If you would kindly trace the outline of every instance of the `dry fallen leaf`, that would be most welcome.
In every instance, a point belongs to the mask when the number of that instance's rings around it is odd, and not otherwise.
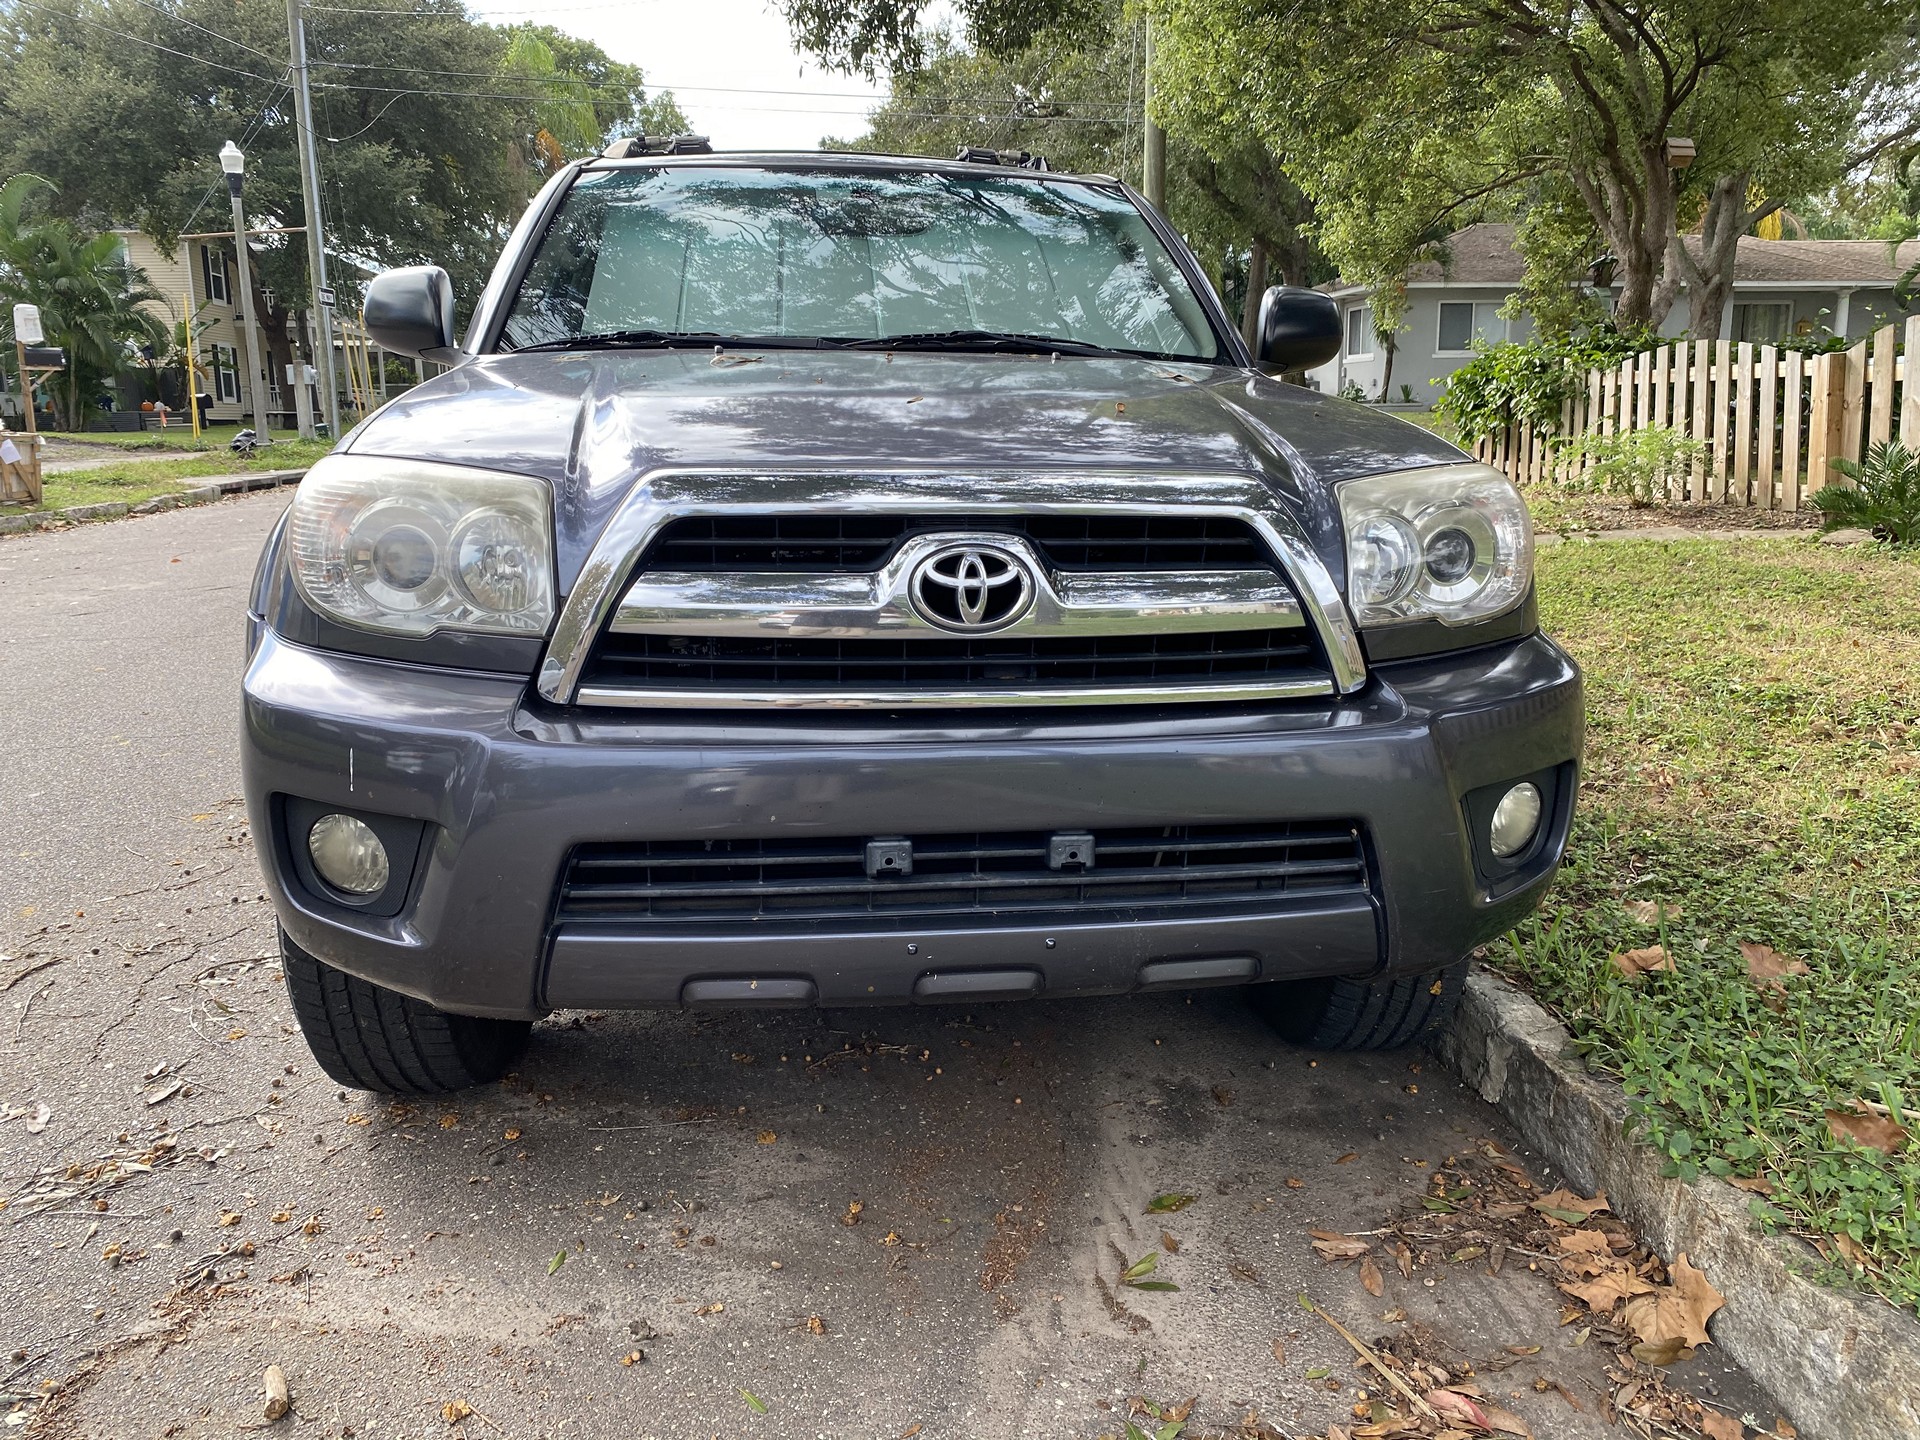
[[[1748,1192],[1763,1195],[1771,1195],[1774,1186],[1765,1177],[1730,1177],[1729,1182],[1735,1187]]]
[[[1902,1148],[1908,1137],[1906,1129],[1889,1116],[1884,1116],[1868,1111],[1862,1102],[1855,1101],[1856,1110],[1851,1112],[1829,1110],[1824,1113],[1830,1128],[1837,1138],[1851,1140],[1862,1146],[1891,1154]]]
[[[441,1406],[441,1413],[444,1421],[449,1424],[455,1424],[470,1417],[475,1413],[470,1405],[462,1399],[452,1399]]]
[[[1610,1209],[1609,1202],[1604,1190],[1589,1198],[1581,1197],[1562,1187],[1540,1197],[1537,1205],[1555,1209],[1575,1211],[1588,1216]]]
[[[864,1208],[863,1201],[854,1200],[849,1203],[845,1212],[840,1218],[840,1224],[847,1226],[852,1226],[858,1224]]]
[[[1644,974],[1656,971],[1673,972],[1675,967],[1672,957],[1663,946],[1656,945],[1617,953],[1611,957],[1613,965],[1628,979],[1637,979]]]
[[[1707,1409],[1702,1416],[1701,1424],[1706,1440],[1742,1440],[1746,1430],[1738,1419]]]
[[[1180,1251],[1180,1241],[1168,1232],[1163,1230],[1160,1237],[1162,1247],[1167,1253],[1176,1254]]]
[[[702,1317],[723,1313],[725,1308],[724,1302],[714,1302],[697,1308],[693,1313],[695,1317]]]
[[[1275,1360],[1283,1366],[1286,1362],[1286,1351],[1284,1341],[1280,1339],[1274,1339],[1271,1347]]]
[[[1496,1406],[1487,1406],[1485,1410],[1488,1428],[1495,1433],[1525,1438],[1523,1440],[1532,1440],[1532,1432],[1523,1420],[1511,1412]]]
[[[923,1426],[917,1421],[900,1434],[897,1440],[912,1440],[922,1433]]]
[[[1490,1428],[1486,1412],[1474,1398],[1452,1389],[1439,1388],[1427,1391],[1424,1399],[1441,1416],[1466,1423],[1484,1430]]]
[[[1682,910],[1679,904],[1671,902],[1658,902],[1649,900],[1624,901],[1623,908],[1630,917],[1641,925],[1652,926],[1663,920],[1674,922],[1681,918]]]
[[[1605,1273],[1593,1279],[1577,1282],[1562,1282],[1558,1289],[1583,1301],[1595,1314],[1608,1315],[1620,1301],[1634,1295],[1650,1293],[1655,1287],[1647,1280],[1623,1268]]]
[[[1362,1260],[1359,1270],[1360,1281],[1369,1294],[1377,1298],[1382,1297],[1384,1289],[1383,1278],[1377,1264],[1369,1257]]]
[[[1749,977],[1764,993],[1785,994],[1784,979],[1790,976],[1807,976],[1812,973],[1806,962],[1798,958],[1785,955],[1764,944],[1741,942],[1739,949],[1746,963]]]
[[[1368,1253],[1371,1248],[1370,1242],[1339,1233],[1317,1230],[1309,1231],[1312,1242],[1312,1248],[1325,1260],[1351,1259]]]
[[[1646,1347],[1663,1348],[1672,1343],[1688,1349],[1711,1342],[1706,1327],[1707,1320],[1724,1304],[1724,1298],[1707,1280],[1703,1272],[1691,1265],[1683,1251],[1669,1267],[1671,1284],[1627,1299],[1621,1318]],[[1672,1363],[1655,1360],[1648,1363]]]

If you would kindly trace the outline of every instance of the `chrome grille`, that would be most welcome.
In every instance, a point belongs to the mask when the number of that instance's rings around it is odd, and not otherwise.
[[[1183,684],[1250,684],[1315,675],[1315,652],[1297,629],[1050,638],[1017,637],[974,639],[926,637],[900,639],[768,638],[611,633],[594,654],[585,682],[588,687],[659,686],[716,690],[842,687],[864,691],[891,687],[905,692],[1002,686],[1072,688]]]
[[[925,514],[725,515],[683,517],[668,524],[646,552],[642,568],[654,571],[784,573],[813,571],[846,572],[878,570],[908,537],[922,532],[963,530],[1024,536],[1052,568],[1069,571],[1272,569],[1272,561],[1248,524],[1228,516],[1154,514],[994,516]]]
[[[704,708],[963,708],[1255,700],[1331,694],[1332,678],[1294,589],[1272,564],[1170,569],[1160,558],[1191,553],[1265,557],[1245,523],[1225,517],[1123,514],[1012,515],[977,522],[979,529],[929,529],[915,516],[699,516],[673,521],[646,553],[583,666],[578,704]],[[959,558],[998,585],[1025,587],[997,619],[981,594],[973,620],[956,608],[951,577],[930,594],[926,576]],[[1123,552],[1143,561],[1138,569],[1119,566]]]

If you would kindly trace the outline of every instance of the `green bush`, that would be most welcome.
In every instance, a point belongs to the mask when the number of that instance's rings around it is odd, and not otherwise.
[[[1823,513],[1826,529],[1856,527],[1871,530],[1877,537],[1902,546],[1920,541],[1920,456],[1895,440],[1873,445],[1864,463],[1837,458],[1832,464],[1853,483],[1851,487],[1829,486],[1814,493],[1812,503]]]
[[[1512,422],[1531,420],[1537,428],[1557,429],[1564,401],[1572,397],[1587,370],[1608,366],[1665,342],[1648,330],[1622,332],[1605,327],[1568,340],[1476,344],[1476,356],[1439,383],[1444,387],[1435,408],[1452,422],[1465,446],[1502,431]]]
[[[1636,507],[1654,504],[1668,493],[1669,482],[1684,476],[1704,457],[1707,448],[1702,442],[1683,435],[1670,427],[1649,425],[1608,434],[1588,433],[1561,451],[1556,461],[1557,479],[1565,488],[1626,496]]]

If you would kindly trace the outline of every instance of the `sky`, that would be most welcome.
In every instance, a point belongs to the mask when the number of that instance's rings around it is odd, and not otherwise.
[[[885,96],[885,88],[858,77],[829,73],[795,55],[786,23],[767,0],[565,0],[536,5],[530,0],[468,0],[468,9],[479,18],[505,22],[533,19],[598,43],[613,59],[640,66],[651,91],[672,90],[697,132],[709,136],[716,149],[815,149],[824,135],[849,138],[864,132],[867,112]]]

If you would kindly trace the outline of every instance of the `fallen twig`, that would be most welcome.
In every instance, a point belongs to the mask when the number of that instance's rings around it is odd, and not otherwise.
[[[1416,1411],[1425,1418],[1439,1420],[1438,1412],[1391,1369],[1382,1362],[1375,1351],[1360,1340],[1337,1319],[1303,1295],[1302,1304],[1321,1318],[1352,1347],[1364,1362],[1407,1399]]]
[[[15,985],[28,976],[62,962],[62,957],[51,957],[28,966],[8,978],[4,984],[0,984],[0,991],[10,990]]]
[[[54,980],[50,977],[43,985],[31,993],[23,1005],[17,1017],[12,1043],[18,1045],[23,1037],[24,1024],[35,1001],[53,985]]]

